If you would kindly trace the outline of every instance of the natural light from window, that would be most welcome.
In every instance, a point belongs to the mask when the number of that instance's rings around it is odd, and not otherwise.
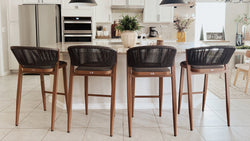
[[[222,32],[222,31],[225,26],[225,12],[226,4],[224,3],[207,3],[204,2],[200,3],[196,3],[196,27],[195,31],[196,31],[195,35],[195,39],[196,41],[200,40],[200,35],[202,24],[203,26],[204,40],[206,40],[206,32]]]

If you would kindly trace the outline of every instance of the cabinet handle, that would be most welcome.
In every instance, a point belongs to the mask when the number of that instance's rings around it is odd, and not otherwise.
[[[111,15],[109,13],[109,22],[111,22]]]

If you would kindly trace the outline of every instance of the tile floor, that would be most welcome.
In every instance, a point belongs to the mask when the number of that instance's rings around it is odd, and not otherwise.
[[[72,130],[70,134],[66,133],[67,122],[66,117],[67,113],[63,110],[57,109],[56,123],[54,132],[50,131],[50,106],[49,102],[47,106],[48,111],[44,112],[42,109],[42,104],[40,90],[39,76],[25,76],[24,79],[21,112],[20,123],[18,127],[15,126],[15,103],[16,91],[17,75],[8,75],[10,76],[0,77],[0,140],[7,141],[41,141],[69,141],[67,140],[76,141],[127,141],[131,140],[138,141],[205,141],[250,141],[250,99],[231,99],[231,127],[227,127],[226,122],[225,101],[218,98],[209,92],[207,99],[206,108],[204,113],[201,112],[201,101],[194,101],[194,115],[193,119],[194,123],[194,131],[189,131],[189,121],[188,116],[187,103],[182,103],[182,110],[180,115],[178,115],[178,133],[177,138],[173,136],[171,101],[171,96],[164,96],[164,106],[163,117],[158,117],[158,108],[152,109],[135,110],[135,116],[133,120],[133,138],[128,138],[127,115],[127,110],[117,110],[115,120],[114,137],[109,137],[109,110],[89,110],[89,115],[85,116],[84,111],[73,111]],[[154,101],[157,108],[158,102]]]

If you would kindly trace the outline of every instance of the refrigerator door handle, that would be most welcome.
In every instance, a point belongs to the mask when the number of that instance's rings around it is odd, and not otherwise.
[[[56,34],[58,34],[58,23],[57,19],[58,19],[56,15],[55,20],[56,30]],[[56,35],[56,43],[60,42],[59,41],[58,36],[60,35]]]

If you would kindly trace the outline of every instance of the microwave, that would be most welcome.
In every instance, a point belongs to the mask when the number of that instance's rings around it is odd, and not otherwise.
[[[91,17],[64,17],[63,20],[64,18],[63,25],[64,23],[63,29],[64,27],[64,42],[91,42],[92,40],[92,21]]]

